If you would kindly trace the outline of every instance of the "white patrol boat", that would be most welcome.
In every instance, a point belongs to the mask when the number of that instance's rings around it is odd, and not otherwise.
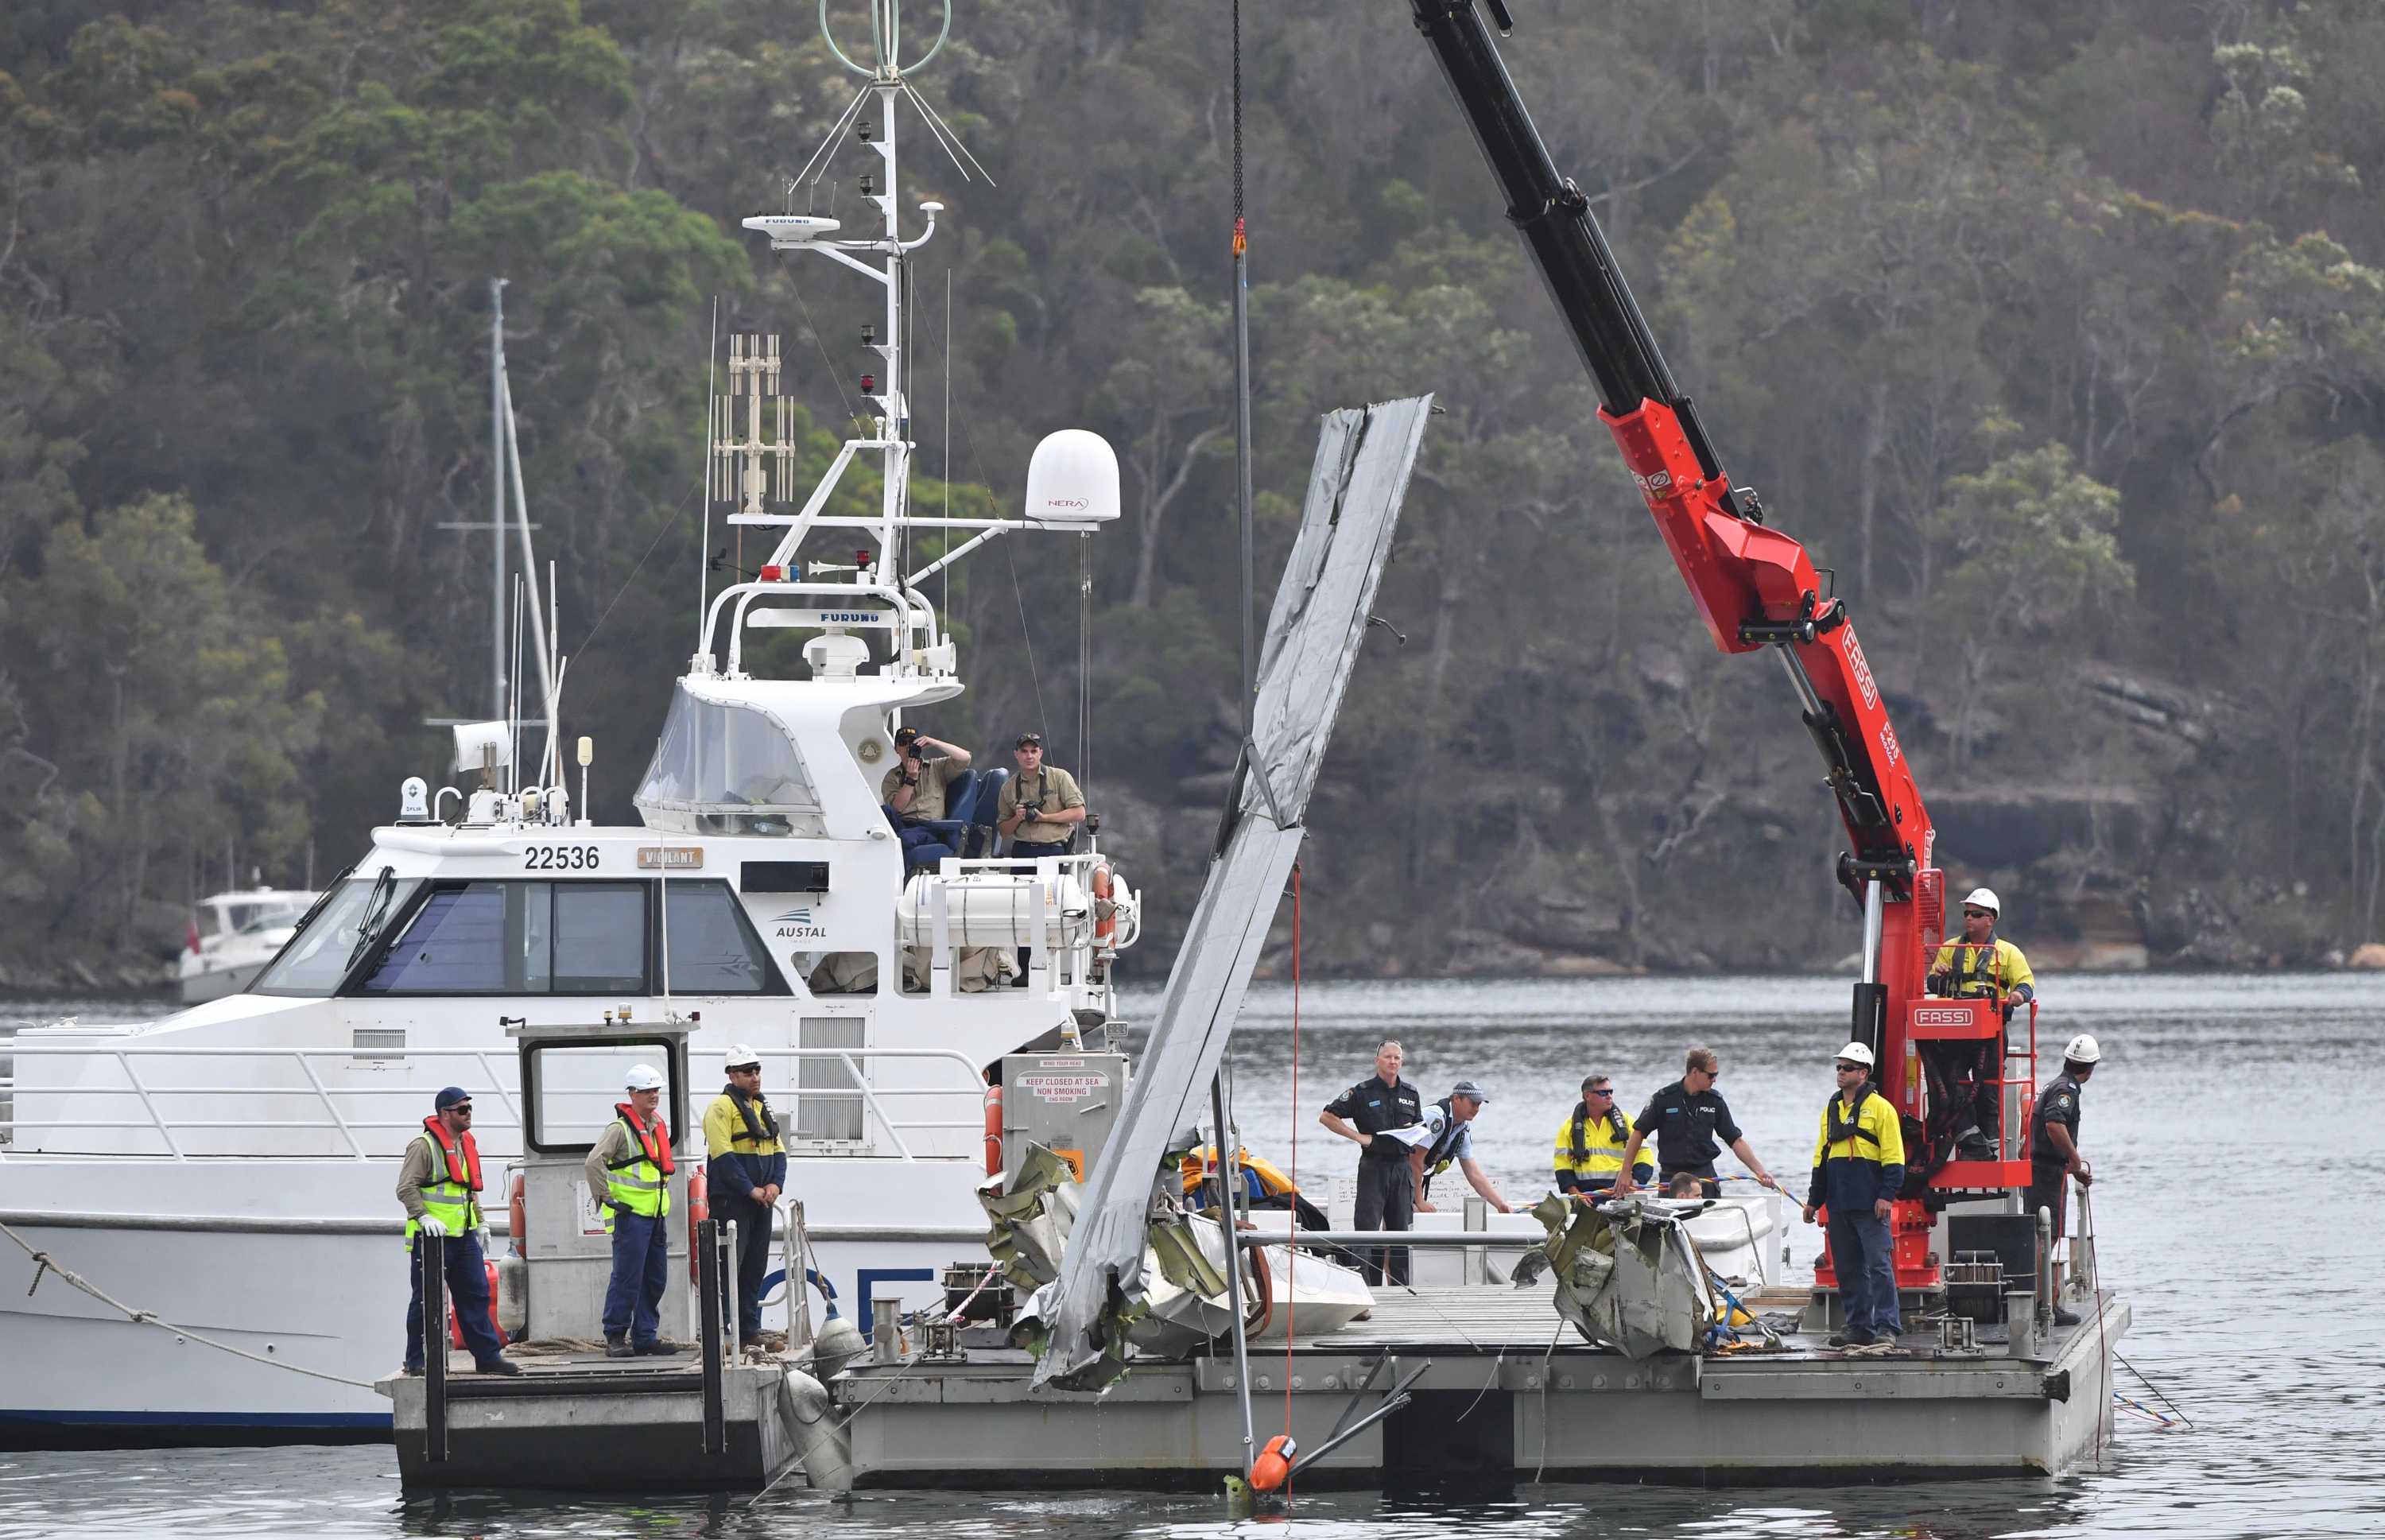
[[[773,538],[758,574],[701,596],[699,637],[635,797],[641,824],[596,827],[584,819],[588,740],[570,785],[560,738],[562,667],[543,617],[531,622],[544,718],[457,728],[458,786],[405,781],[398,818],[322,895],[253,985],[155,1024],[31,1029],[18,1035],[0,1111],[0,1219],[39,1286],[0,1288],[0,1438],[216,1436],[223,1430],[387,1430],[390,1407],[369,1386],[399,1359],[409,1283],[393,1185],[398,1159],[444,1084],[472,1092],[494,1230],[592,1224],[593,1215],[508,1212],[506,1162],[520,1155],[525,1100],[506,1024],[585,1024],[612,1037],[556,1084],[529,1086],[543,1127],[601,1128],[641,1048],[637,1023],[688,1022],[692,1069],[665,1102],[682,1158],[703,1157],[698,1120],[731,1044],[758,1049],[791,1154],[787,1195],[803,1202],[814,1321],[827,1296],[866,1328],[873,1299],[942,1300],[941,1268],[983,1250],[976,1188],[1001,1143],[988,1071],[1022,1049],[1101,1058],[1118,1037],[1111,963],[1138,935],[1141,900],[1085,834],[1068,855],[1005,858],[994,826],[1005,770],[985,749],[949,785],[933,864],[921,864],[880,806],[904,716],[961,695],[960,658],[926,580],[986,540],[1036,531],[1086,536],[1118,516],[1117,459],[1092,432],[1055,432],[1036,450],[1015,519],[928,518],[912,505],[905,271],[935,232],[939,204],[898,205],[897,106],[933,115],[899,70],[876,69],[813,163],[859,157],[869,229],[791,213],[746,219],[779,252],[832,259],[880,289],[867,415],[815,489],[794,495],[795,437],[775,337],[734,337],[706,425],[711,483],[726,520]],[[875,457],[883,474],[874,513],[827,511],[850,466]],[[791,677],[765,677],[748,640],[778,629],[807,633]],[[531,770],[514,745],[543,726],[547,745]]]

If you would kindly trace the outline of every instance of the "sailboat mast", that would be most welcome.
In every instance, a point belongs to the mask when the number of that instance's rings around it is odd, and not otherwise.
[[[506,610],[506,447],[504,431],[504,328],[502,294],[507,282],[505,278],[490,279],[492,306],[491,377],[492,399],[492,579],[491,719],[502,719],[507,714]]]
[[[1239,687],[1242,746],[1247,747],[1255,739],[1255,675],[1253,492],[1252,474],[1247,250],[1243,184],[1241,8],[1237,0],[1232,8],[1233,298],[1236,457],[1240,545],[1241,675]]]

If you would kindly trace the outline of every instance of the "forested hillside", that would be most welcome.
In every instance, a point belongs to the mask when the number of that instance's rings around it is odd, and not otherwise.
[[[855,88],[818,39],[810,0],[19,0],[0,11],[0,971],[19,987],[169,955],[189,897],[248,877],[326,880],[395,811],[399,779],[445,770],[438,718],[489,710],[488,534],[441,527],[488,519],[488,279],[506,278],[506,341],[541,554],[559,562],[568,732],[596,737],[598,814],[619,819],[693,636],[707,329],[779,332],[824,466],[852,408],[875,291],[769,258],[735,220],[773,207]],[[1508,59],[1557,157],[1590,194],[1727,464],[1836,573],[1919,773],[1953,879],[2005,890],[2007,933],[2047,959],[2227,966],[2317,962],[2379,938],[2385,823],[2385,11],[2357,0],[1517,0]],[[1710,650],[1402,0],[1244,6],[1261,573],[1281,561],[1322,409],[1429,389],[1442,402],[1317,811],[1305,883],[1313,967],[1417,972],[1834,965],[1854,933],[1829,872],[1841,835],[1777,667]],[[959,0],[954,43],[918,81],[1000,183],[963,179],[924,133],[906,141],[907,191],[949,206],[918,280],[918,438],[960,508],[1015,507],[1031,444],[1063,425],[1103,432],[1124,462],[1128,516],[1095,540],[1090,746],[1078,743],[1077,549],[1065,538],[997,542],[952,581],[969,695],[927,730],[987,750],[1036,725],[1087,786],[1159,913],[1143,966],[1162,967],[1197,883],[1233,745],[1234,565],[1229,292],[1231,122],[1227,0]],[[875,158],[851,147],[794,205],[829,212]]]

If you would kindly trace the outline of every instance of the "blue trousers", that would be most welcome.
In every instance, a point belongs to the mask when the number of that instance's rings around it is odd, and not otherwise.
[[[454,1310],[476,1364],[484,1366],[501,1357],[501,1344],[492,1325],[484,1258],[475,1232],[450,1235],[445,1239],[443,1272]],[[410,1370],[420,1370],[424,1364],[421,1250],[423,1237],[418,1234],[412,1243],[409,1268],[412,1293],[406,1319],[406,1346],[403,1363]]]
[[[1829,1209],[1828,1232],[1830,1255],[1850,1331],[1889,1337],[1902,1331],[1901,1313],[1892,1264],[1891,1223],[1876,1217],[1867,1204],[1842,1211],[1835,1206]]]
[[[723,1224],[734,1221],[739,1228],[734,1274],[722,1279],[724,1322],[734,1320],[742,1339],[750,1343],[763,1327],[761,1298],[772,1241],[772,1210],[745,1197],[720,1190],[712,1199],[712,1216]]]
[[[905,871],[935,868],[945,858],[958,853],[943,842],[942,834],[936,830],[911,823],[890,805],[881,805],[881,809],[897,835],[905,853]]]
[[[669,1224],[668,1216],[654,1218],[616,1212],[614,1223],[611,1271],[602,1318],[602,1329],[607,1339],[628,1334],[635,1344],[649,1343],[658,1337],[659,1308],[668,1283]]]

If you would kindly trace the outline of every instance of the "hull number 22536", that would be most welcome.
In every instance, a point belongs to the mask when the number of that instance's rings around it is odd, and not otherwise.
[[[527,853],[523,870],[596,870],[599,866],[600,847],[591,845],[533,846]]]

